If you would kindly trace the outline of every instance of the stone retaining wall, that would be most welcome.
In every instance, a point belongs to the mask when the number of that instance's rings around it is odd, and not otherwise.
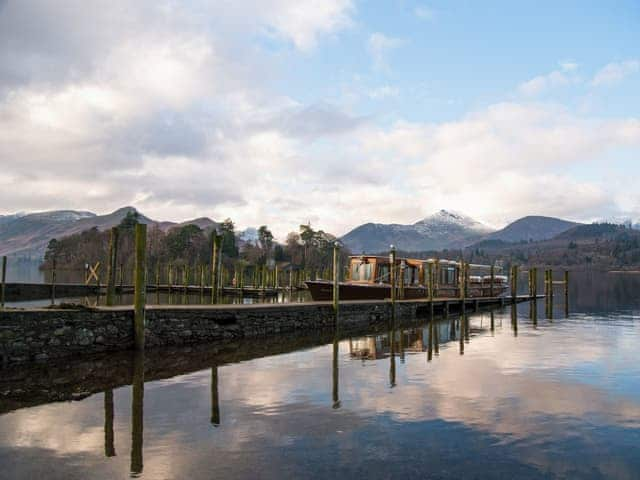
[[[129,349],[133,347],[133,310],[128,308],[110,308],[84,309],[74,310],[39,309],[19,310],[10,309],[0,312],[0,355],[3,365],[101,352]],[[145,340],[148,347],[197,344],[221,340],[268,335],[297,331],[313,331],[335,326],[335,316],[329,303],[307,303],[301,304],[218,306],[151,307],[147,309],[146,318]],[[345,330],[367,328],[389,317],[391,310],[388,302],[349,302],[340,306],[340,328]],[[398,317],[415,318],[417,307],[416,303],[406,302],[397,304]]]

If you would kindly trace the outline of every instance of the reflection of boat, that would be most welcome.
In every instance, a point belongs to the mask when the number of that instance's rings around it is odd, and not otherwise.
[[[450,260],[397,258],[395,263],[397,298],[408,299],[426,298],[429,294],[429,276],[433,277],[432,286],[434,298],[456,297],[460,296],[460,288],[466,283],[461,281],[462,263]],[[390,258],[383,256],[363,256],[350,256],[348,280],[339,284],[339,296],[341,300],[364,300],[385,299],[391,297],[390,268]],[[507,290],[507,277],[500,275],[490,275],[491,266],[485,265],[468,264],[465,298],[499,296]],[[318,301],[332,299],[333,285],[331,281],[323,280],[313,280],[306,282],[313,299]]]

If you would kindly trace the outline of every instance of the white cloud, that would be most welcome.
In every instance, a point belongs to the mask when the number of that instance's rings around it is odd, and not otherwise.
[[[215,4],[168,11],[154,2],[110,2],[99,6],[79,0],[62,10],[57,3],[24,1],[4,4],[0,21],[0,204],[4,212],[61,208],[89,209],[102,213],[133,203],[149,216],[173,221],[207,215],[217,219],[232,217],[240,227],[268,224],[280,238],[307,220],[328,231],[342,233],[364,221],[410,222],[441,206],[456,209],[496,224],[535,212],[573,217],[607,215],[619,205],[633,202],[610,192],[616,182],[573,178],[567,169],[603,159],[612,149],[636,149],[640,143],[640,119],[603,119],[578,116],[556,106],[514,102],[494,104],[446,123],[402,122],[381,126],[374,117],[357,117],[339,105],[321,102],[305,104],[267,86],[278,72],[256,43],[266,31],[307,52],[322,38],[348,26],[353,9],[350,1],[325,2],[317,7],[321,14],[311,19],[309,7],[293,0],[237,1],[212,14]],[[369,39],[370,52],[378,66],[385,69],[388,54],[404,42],[375,32]],[[359,96],[380,99],[400,95],[397,87],[384,84],[372,88],[360,83]],[[543,79],[543,88],[564,81],[551,74]],[[565,64],[556,73],[570,78],[576,68]],[[24,25],[32,26],[29,36],[21,32]]]
[[[535,96],[553,88],[564,86],[578,82],[578,78],[571,74],[578,66],[574,64],[562,64],[561,69],[550,72],[549,74],[537,76],[523,83],[518,86],[518,92],[523,95],[528,96]]]
[[[433,20],[435,17],[435,11],[431,8],[423,5],[421,6],[417,6],[414,10],[415,15],[420,18],[426,20]]]
[[[640,69],[640,61],[636,60],[628,60],[623,62],[617,62],[609,63],[599,71],[596,74],[591,82],[593,86],[602,86],[611,85],[617,83],[627,76],[637,73]]]
[[[387,36],[379,32],[375,32],[369,36],[368,43],[368,50],[372,58],[373,63],[375,70],[386,70],[389,68],[388,61],[388,57],[391,52],[404,44],[404,40],[397,38]]]
[[[372,88],[367,91],[367,96],[372,99],[378,100],[383,99],[390,97],[398,97],[400,92],[398,88],[388,85],[385,85],[373,88]]]

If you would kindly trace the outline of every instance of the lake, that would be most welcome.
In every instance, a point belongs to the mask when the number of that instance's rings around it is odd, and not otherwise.
[[[552,318],[547,318],[544,301],[539,301],[533,317],[531,305],[472,313],[462,320],[457,315],[400,327],[390,319],[374,331],[349,335],[325,331],[182,349],[150,351],[143,357],[126,352],[44,365],[31,365],[0,370],[0,478],[125,478],[130,476],[153,479],[266,478],[521,478],[640,478],[640,276],[591,273],[572,275],[569,315],[565,315],[564,297],[557,291]]]

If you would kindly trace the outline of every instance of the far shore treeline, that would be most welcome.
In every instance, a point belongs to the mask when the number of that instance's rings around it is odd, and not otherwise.
[[[229,271],[242,267],[261,267],[272,268],[276,265],[283,269],[303,270],[323,275],[331,267],[335,237],[321,230],[315,230],[309,225],[301,225],[298,232],[290,232],[284,244],[277,243],[267,226],[260,226],[255,240],[244,240],[236,233],[233,221],[229,219],[213,227],[202,228],[194,224],[178,226],[165,231],[156,224],[149,225],[147,236],[147,264],[150,270],[165,269],[170,265],[178,268],[207,266],[211,260],[213,229],[222,239],[222,264]],[[100,230],[96,227],[59,239],[52,239],[48,244],[41,270],[51,270],[55,260],[57,270],[82,271],[87,264],[94,265],[97,261],[106,266],[109,252],[110,230]],[[134,211],[128,213],[119,224],[118,267],[129,273],[133,272],[134,252],[134,227],[139,221],[139,214]],[[343,266],[350,252],[343,247],[340,251]]]

